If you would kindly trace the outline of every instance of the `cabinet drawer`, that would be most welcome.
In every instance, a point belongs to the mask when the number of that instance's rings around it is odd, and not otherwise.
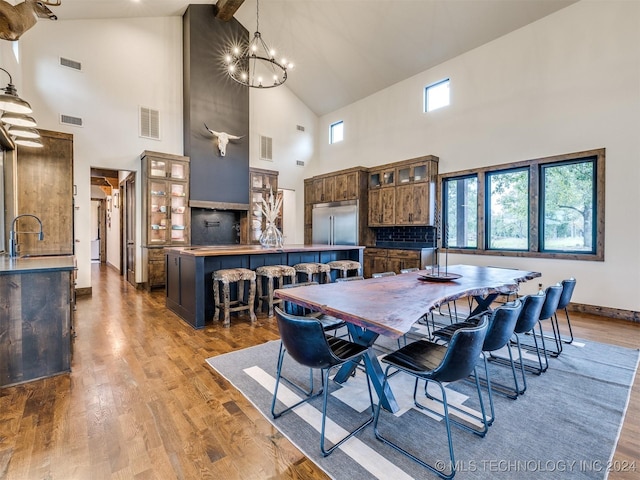
[[[148,251],[148,258],[149,262],[164,262],[164,249],[162,248],[149,248]]]
[[[375,256],[386,256],[387,254],[387,249],[375,248],[366,247],[364,251],[364,255]]]
[[[420,260],[420,250],[410,250],[392,249],[388,249],[386,254],[390,257],[402,258],[405,259]]]

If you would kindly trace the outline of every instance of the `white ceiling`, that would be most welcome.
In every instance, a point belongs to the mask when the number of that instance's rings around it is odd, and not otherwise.
[[[285,84],[318,116],[331,112],[535,21],[573,3],[578,0],[260,0],[260,31],[265,41],[296,64]],[[62,22],[66,20],[132,17],[181,16],[189,4],[215,4],[215,0],[62,0],[61,6],[51,8]],[[256,0],[246,0],[234,17],[252,33],[256,30]]]

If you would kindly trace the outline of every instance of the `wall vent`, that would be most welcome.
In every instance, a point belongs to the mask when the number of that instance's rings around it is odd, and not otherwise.
[[[78,127],[82,127],[83,125],[83,119],[79,117],[69,116],[71,115],[60,114],[60,123],[62,124],[74,126]]]
[[[304,166],[305,164],[305,162],[300,160],[297,160],[296,163],[297,166]]]
[[[159,111],[146,107],[140,107],[139,115],[140,121],[139,136],[145,138],[160,140]]]
[[[272,138],[260,135],[260,159],[263,160],[273,161],[272,150]]]
[[[59,57],[59,62],[61,66],[69,68],[78,71],[82,71],[82,66],[81,62],[66,58],[62,57]]]
[[[305,127],[300,125],[297,125],[296,127],[298,131],[304,132],[305,131]]]

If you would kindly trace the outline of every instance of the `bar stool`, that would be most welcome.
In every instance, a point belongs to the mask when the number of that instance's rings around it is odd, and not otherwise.
[[[230,324],[230,312],[248,311],[252,324],[257,320],[254,311],[254,305],[256,289],[256,273],[249,269],[241,268],[217,270],[213,272],[213,284],[215,308],[213,319],[216,322],[219,318],[219,312],[221,303],[224,317],[223,326],[227,328]],[[237,300],[230,302],[230,283],[237,283]],[[244,281],[249,281],[249,290],[248,299],[245,298]],[[223,297],[221,302],[220,297],[220,284],[222,284],[222,293]]]
[[[321,283],[322,277],[324,273],[325,279],[325,283],[331,283],[330,266],[327,264],[311,262],[297,264],[293,267],[297,273],[303,274],[307,276],[305,281],[308,282],[314,281],[313,275],[318,275],[318,282]]]
[[[258,310],[262,312],[263,304],[263,300],[267,298],[268,304],[268,316],[271,317],[274,315],[273,304],[281,304],[283,299],[274,299],[274,288],[281,288],[284,284],[285,277],[290,277],[290,284],[295,284],[296,271],[293,267],[284,265],[271,265],[255,268],[256,275],[258,303]],[[263,293],[263,279],[267,279],[267,292],[265,296]]]
[[[346,278],[348,275],[348,271],[355,270],[356,272],[355,276],[362,276],[362,267],[359,261],[345,260],[337,260],[335,261],[331,261],[327,263],[331,270],[338,270],[340,273],[339,278]]]

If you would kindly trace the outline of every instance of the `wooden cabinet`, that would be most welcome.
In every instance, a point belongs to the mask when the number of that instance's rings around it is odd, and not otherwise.
[[[69,134],[44,130],[40,130],[44,148],[22,148],[18,145],[16,167],[16,197],[15,214],[34,214],[42,221],[44,238],[39,240],[38,235],[17,233],[17,241],[21,254],[45,254],[72,255],[74,251],[73,153],[73,136]],[[14,226],[16,232],[30,231],[38,231],[36,220],[25,217],[18,220]],[[7,201],[8,209],[11,202]],[[8,217],[9,222],[13,219]]]
[[[369,206],[368,217],[369,223],[369,227],[388,226],[394,225],[395,221],[395,215],[396,203],[395,199],[396,193],[395,189],[391,188],[377,188],[368,191]]]
[[[142,169],[142,227],[143,283],[147,289],[164,286],[165,282],[165,273],[163,247],[168,246],[186,246],[190,244],[190,209],[188,205],[189,199],[189,157],[146,151],[141,155]]]
[[[4,269],[0,277],[0,295],[2,305],[0,315],[0,387],[22,383],[67,372],[71,369],[72,320],[73,296],[72,289],[74,268],[73,257],[68,257],[56,257],[61,267],[53,267],[49,258],[47,265],[38,271],[37,263],[42,260],[34,258],[11,260],[13,262],[29,262],[25,269],[28,273],[11,272],[15,265],[3,264]]]
[[[371,171],[369,175],[369,227],[404,225],[432,225],[435,221],[434,215],[435,205],[435,182],[437,178],[438,157],[428,156],[383,166]]]
[[[378,273],[392,271],[399,275],[402,269],[411,268],[421,268],[421,250],[415,250],[393,249],[373,248],[366,248],[364,252],[364,263],[363,268],[365,277],[369,278],[374,273]]]
[[[349,173],[340,174],[335,176],[335,182],[334,201],[355,200],[358,198],[358,172],[347,172]]]
[[[260,236],[266,225],[266,220],[263,216],[261,211],[262,199],[268,200],[270,193],[277,197],[278,191],[278,172],[271,170],[252,168],[250,170],[250,206],[248,226],[248,235],[249,243],[255,244],[259,243]],[[283,226],[278,225],[279,229]]]
[[[368,206],[369,198],[367,194],[368,170],[362,166],[339,171],[310,178],[304,181],[305,204],[304,219],[304,244],[312,244],[312,209],[314,204],[358,200],[358,244],[365,245],[374,241],[373,231],[368,228],[368,218],[369,210]]]
[[[312,203],[317,203],[334,202],[334,194],[335,190],[336,180],[334,176],[327,177],[314,178],[312,182]]]

